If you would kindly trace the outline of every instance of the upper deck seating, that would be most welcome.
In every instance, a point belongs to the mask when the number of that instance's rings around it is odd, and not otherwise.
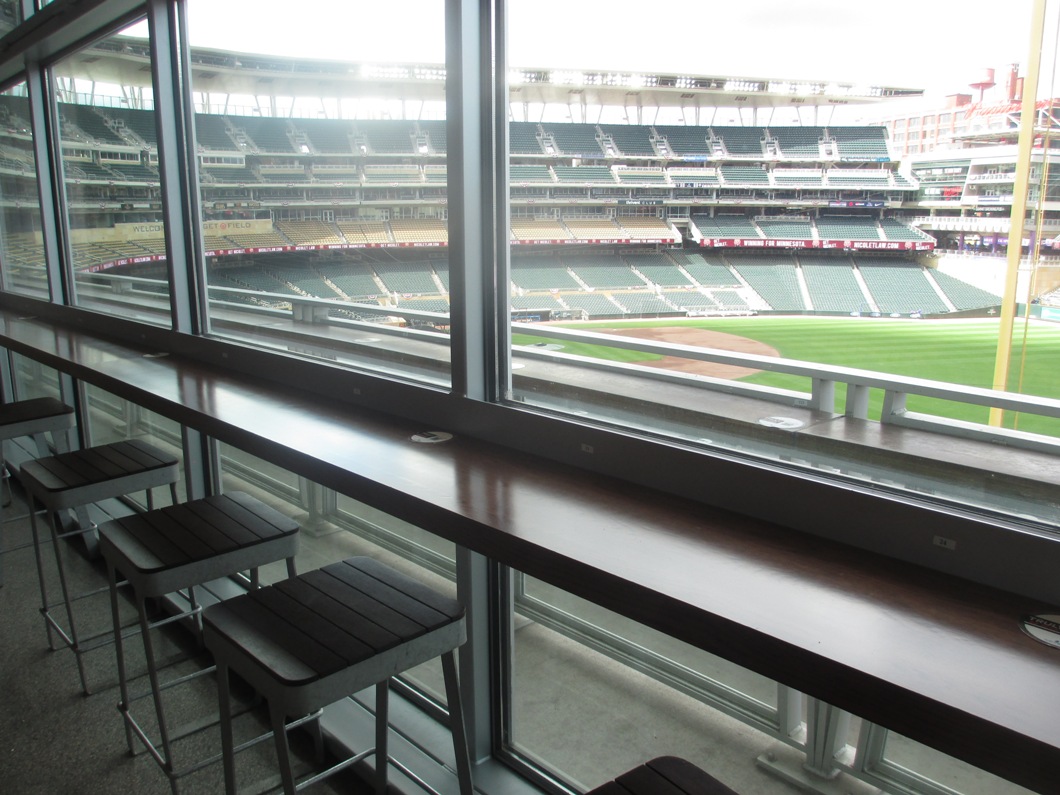
[[[297,245],[332,245],[345,243],[344,239],[335,226],[320,220],[292,220],[288,221],[278,221],[274,224],[280,232]]]
[[[291,129],[286,119],[267,117],[258,118],[241,116],[236,118],[229,117],[237,128],[241,128],[261,152],[289,154],[297,151],[289,135]]]
[[[775,168],[772,172],[774,183],[779,187],[806,187],[819,188],[823,186],[822,172],[818,169]]]
[[[353,126],[351,122],[343,120],[321,119],[298,119],[294,121],[295,127],[305,133],[313,150],[321,154],[349,155],[354,153],[351,137],[353,132]]]
[[[541,124],[544,132],[551,135],[561,154],[579,157],[599,158],[603,156],[604,152],[598,139],[598,132],[595,124],[566,123],[568,124]]]
[[[567,183],[603,183],[612,184],[616,182],[615,175],[608,166],[570,166],[557,164],[553,168],[558,180]]]
[[[511,228],[512,236],[517,240],[568,240],[573,238],[569,230],[558,221],[551,219],[538,219],[518,218],[512,217],[511,222]]]
[[[414,144],[413,146],[414,130],[412,122],[400,120],[357,120],[356,125],[357,136],[365,138],[370,153],[383,154],[415,154]]]
[[[436,218],[423,218],[419,219],[391,219],[390,224],[392,235],[398,243],[418,242],[423,243],[443,243],[448,242],[448,229],[446,221]]]
[[[355,244],[387,243],[392,241],[385,222],[373,221],[337,221],[336,225],[348,242]]]
[[[721,139],[729,156],[738,157],[750,157],[761,158],[764,154],[763,143],[766,129],[759,127],[722,126],[712,126],[711,128],[715,136]]]
[[[645,216],[620,216],[614,219],[624,232],[625,236],[634,239],[655,239],[662,237],[673,238],[675,231],[664,218]]]
[[[890,177],[889,172],[882,169],[854,169],[832,168],[825,172],[828,185],[833,186],[882,188],[890,186]]]
[[[718,187],[721,183],[716,168],[670,168],[668,172],[671,182],[678,187]]]
[[[821,159],[821,148],[820,144],[824,136],[824,129],[820,127],[790,126],[769,127],[769,133],[776,139],[782,157],[786,159]]]
[[[417,124],[420,133],[426,135],[429,142],[430,154],[447,154],[447,129],[445,120],[432,120],[424,121],[420,120]]]
[[[415,184],[423,182],[423,176],[419,166],[413,165],[365,165],[364,170],[365,184],[406,184],[411,183]]]
[[[153,169],[139,163],[125,162],[109,164],[109,168],[114,171],[122,178],[126,181],[133,182],[146,182],[156,184],[160,183],[160,176],[158,172]]]
[[[70,103],[59,103],[61,137],[65,140],[83,137],[69,126],[74,125],[81,133],[98,142],[105,143],[126,145],[125,141],[116,133],[107,126],[106,122],[95,107]]]
[[[835,140],[837,152],[840,157],[876,160],[891,160],[886,138],[886,128],[879,126],[828,126],[828,131]]]
[[[875,219],[866,217],[852,216],[820,216],[816,222],[819,237],[823,240],[879,240],[880,238]]]
[[[640,184],[663,185],[667,185],[667,178],[665,170],[661,168],[623,167],[616,167],[614,173],[620,182],[626,184]]]
[[[670,150],[677,157],[710,157],[713,153],[713,148],[710,142],[710,128],[697,126],[655,125],[656,132],[665,139]]]
[[[540,155],[544,153],[538,136],[539,132],[539,127],[537,123],[529,122],[518,122],[514,121],[509,123],[509,146],[511,154],[515,155],[526,154]]]
[[[0,94],[0,122],[9,129],[19,131],[27,130],[29,125],[30,113],[28,98],[6,94]]]
[[[881,219],[880,226],[883,230],[887,240],[908,241],[924,241],[931,240],[930,236],[920,230],[914,228],[894,219]]]
[[[292,166],[279,166],[261,165],[259,168],[259,174],[264,181],[269,183],[286,184],[290,184],[306,182],[310,181],[310,175],[307,173],[305,165]]]
[[[599,126],[603,133],[611,138],[617,150],[617,154],[624,156],[647,156],[658,157],[650,138],[650,128],[638,125],[603,124]]]
[[[922,267],[913,261],[857,255],[855,261],[864,282],[880,311],[884,313],[907,313],[918,311],[929,313],[947,312],[946,304],[937,294],[926,276]]]
[[[750,184],[755,185],[769,185],[769,175],[767,171],[758,165],[722,165],[719,169],[724,185]]]
[[[713,217],[702,215],[694,215],[691,219],[705,237],[750,238],[758,238],[763,237],[758,229],[750,219],[742,215],[717,215]]]
[[[778,218],[763,219],[759,218],[756,223],[766,238],[777,239],[791,239],[806,240],[813,239],[813,231],[811,222],[807,220],[801,220]]]
[[[63,163],[64,174],[67,182],[76,181],[119,182],[117,175],[105,167],[89,161],[64,158]]]
[[[428,164],[423,167],[424,180],[428,183],[438,185],[447,185],[448,180],[447,165],[434,165]]]
[[[549,166],[542,164],[512,164],[510,167],[510,173],[509,180],[510,184],[554,183],[553,174]]]
[[[130,108],[111,108],[105,108],[105,113],[121,126],[130,130],[150,147],[157,148],[157,131],[154,112],[150,111]]]
[[[228,232],[226,236],[234,242],[239,248],[273,248],[290,246],[291,244],[287,239],[277,232],[271,232],[247,233],[240,233]]]
[[[609,218],[601,216],[594,218],[564,218],[563,223],[570,231],[573,237],[580,240],[598,240],[617,239],[623,236],[622,230]]]
[[[225,117],[220,115],[196,113],[195,118],[196,142],[199,147],[210,150],[240,151],[229,133],[228,127]]]
[[[227,166],[203,166],[200,171],[200,176],[208,179],[203,181],[210,181],[217,184],[235,184],[258,183],[262,181],[252,168],[248,166],[239,167]]]

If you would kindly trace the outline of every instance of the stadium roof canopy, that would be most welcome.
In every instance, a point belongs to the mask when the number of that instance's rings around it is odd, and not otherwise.
[[[511,68],[508,75],[512,102],[571,105],[694,108],[729,107],[763,108],[853,105],[922,96],[924,90],[839,82],[775,78],[539,68]],[[439,64],[392,63],[388,64],[308,59],[193,48],[191,61],[195,90],[225,95],[361,98],[394,98],[412,101],[444,101],[446,68]],[[99,82],[133,87],[150,85],[148,52],[144,40],[114,37],[66,58],[61,72]]]

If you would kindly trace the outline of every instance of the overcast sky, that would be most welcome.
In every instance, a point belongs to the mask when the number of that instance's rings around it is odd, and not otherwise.
[[[510,6],[510,64],[524,66],[816,79],[925,89],[933,98],[964,91],[991,67],[1002,86],[1011,64],[1027,65],[1032,0],[886,0],[755,0],[751,2],[708,0],[606,0],[512,0]],[[298,0],[296,15],[286,0],[190,0],[189,9],[192,45],[230,50],[373,62],[442,62],[444,58],[443,0]],[[1055,14],[1046,23],[1043,72],[1054,72]],[[1042,94],[1048,94],[1049,80],[1043,77]]]

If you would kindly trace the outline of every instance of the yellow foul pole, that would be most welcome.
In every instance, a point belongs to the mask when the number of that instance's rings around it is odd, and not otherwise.
[[[1034,0],[1031,22],[1031,31],[1027,66],[1023,87],[1017,162],[1007,250],[1007,266],[993,382],[993,389],[1005,391],[1007,387],[1017,298],[1017,281],[1027,204],[1031,155],[1035,133],[1037,92],[1046,6],[1046,0]],[[988,423],[993,426],[1001,426],[1003,418],[1003,410],[992,406]],[[1039,197],[1039,202],[1044,201],[1044,194]]]

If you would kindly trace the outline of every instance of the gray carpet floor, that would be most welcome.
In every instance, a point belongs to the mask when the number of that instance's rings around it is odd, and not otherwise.
[[[129,752],[117,704],[119,700],[114,648],[111,642],[83,655],[91,695],[82,694],[73,652],[66,648],[50,651],[40,610],[40,591],[32,546],[2,555],[4,585],[0,589],[0,791],[6,795],[135,793],[146,795],[171,792],[168,779],[140,745],[135,756]],[[166,691],[167,724],[180,730],[215,722],[217,713],[216,681],[210,674]],[[196,649],[192,633],[172,625],[154,631],[158,658],[170,663],[164,678],[195,671],[210,663],[208,657]],[[238,755],[237,772],[240,792],[258,792],[278,784],[275,752],[270,739]],[[175,743],[175,767],[181,770],[220,753],[219,731],[215,724]],[[95,632],[108,633],[112,626],[109,597],[106,591],[77,601],[75,616],[82,637]],[[101,562],[90,562],[63,543],[63,552],[72,593],[102,587],[107,581]],[[189,795],[224,792],[221,764],[216,763],[180,778],[180,792]],[[234,722],[238,742],[264,731],[264,709],[247,703],[248,711]],[[137,635],[125,642],[131,673],[140,675],[133,683],[133,692],[147,691],[142,643]],[[370,791],[347,772],[305,791],[358,793]],[[4,523],[0,548],[7,550],[31,539],[28,519]],[[155,737],[154,711],[149,698],[134,701],[133,713]],[[307,767],[312,758],[311,745],[305,733],[293,732],[292,745]],[[122,623],[135,622],[135,610],[129,598],[122,597]],[[7,516],[25,513],[25,506],[17,496],[14,504],[4,509]],[[50,545],[44,548],[46,571],[55,570]],[[57,577],[50,576],[53,600],[58,597]]]

